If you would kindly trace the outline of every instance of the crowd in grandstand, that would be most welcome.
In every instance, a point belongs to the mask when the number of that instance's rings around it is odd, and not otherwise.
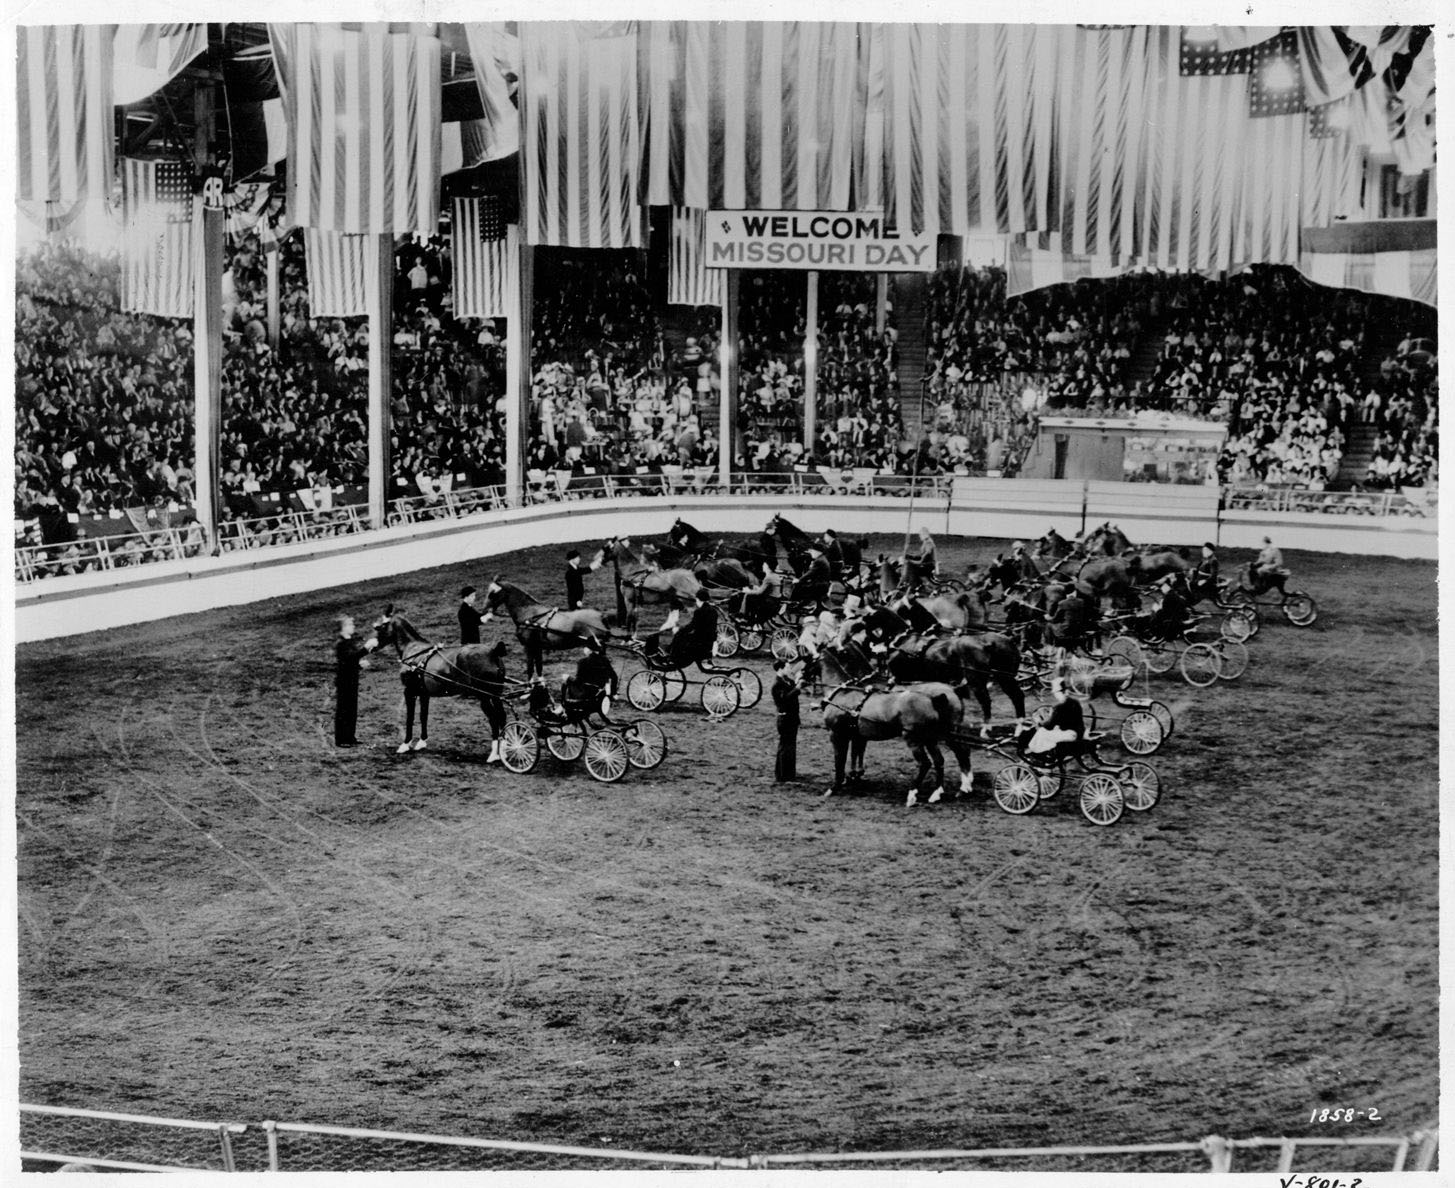
[[[1410,337],[1366,380],[1370,301],[1358,294],[1314,287],[1287,269],[1257,268],[1223,282],[1149,274],[1050,288],[1007,300],[1002,271],[943,269],[931,281],[926,364],[933,409],[919,442],[903,440],[899,376],[894,311],[878,329],[873,277],[830,273],[821,277],[815,441],[803,443],[805,283],[801,273],[748,273],[742,286],[737,469],[776,472],[809,465],[924,473],[1008,468],[1047,409],[1119,412],[1150,407],[1227,421],[1229,438],[1218,469],[1224,480],[1323,487],[1336,477],[1355,425],[1373,426],[1368,487],[1415,486],[1436,478],[1438,437],[1435,360],[1428,343]],[[28,524],[181,508],[194,498],[191,330],[187,323],[120,312],[118,262],[52,240],[17,261],[15,516]],[[718,465],[718,312],[709,309],[671,314],[681,346],[671,348],[638,253],[541,253],[534,309],[527,468],[621,473]],[[225,297],[220,482],[227,516],[248,519],[264,514],[269,496],[327,507],[339,489],[367,482],[367,322],[311,316],[300,236],[281,243],[277,342],[267,327],[266,257],[255,236],[229,245]],[[450,312],[448,244],[433,240],[402,246],[397,261],[391,424],[395,498],[498,484],[504,480],[504,325],[458,321]],[[1129,375],[1139,351],[1143,374]]]

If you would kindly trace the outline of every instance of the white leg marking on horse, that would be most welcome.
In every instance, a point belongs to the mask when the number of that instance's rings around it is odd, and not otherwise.
[[[427,747],[427,739],[421,738],[412,743],[412,749],[416,751],[422,750]]]
[[[396,750],[396,754],[403,754],[408,753],[411,749],[411,744],[409,741],[405,741],[398,746]]]
[[[943,785],[939,785],[934,791],[928,799],[928,803],[933,804],[938,803],[944,794],[945,790]]]
[[[912,785],[908,792],[906,802],[906,806],[914,806],[917,802],[917,787]]]
[[[491,744],[491,749],[486,763],[495,763],[500,762],[500,744],[498,740],[493,740]]]
[[[973,772],[966,771],[962,773],[960,784],[960,794],[967,794],[972,791],[973,783]]]

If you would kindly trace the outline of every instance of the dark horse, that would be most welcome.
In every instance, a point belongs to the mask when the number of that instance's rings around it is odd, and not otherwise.
[[[735,542],[710,537],[679,517],[668,531],[668,542],[683,554],[698,560],[732,560],[750,568],[765,566],[772,568],[776,563],[776,542],[765,533],[745,541]],[[672,560],[672,564],[683,564],[681,558]]]
[[[1021,661],[1021,649],[1014,639],[1001,633],[989,632],[901,644],[888,654],[888,670],[897,682],[934,681],[952,685],[961,696],[966,688],[972,691],[981,708],[984,727],[989,728],[991,716],[989,685],[992,681],[1010,700],[1018,720],[1025,717],[1024,694],[1017,679]]]
[[[502,606],[516,625],[517,636],[523,645],[527,656],[527,676],[543,675],[543,653],[580,647],[600,649],[611,635],[601,611],[591,608],[565,611],[539,603],[519,587],[496,577],[488,588],[484,621],[489,621]]]
[[[399,754],[427,747],[430,698],[453,695],[477,700],[492,730],[492,743],[488,762],[499,761],[499,740],[507,719],[503,701],[505,682],[503,659],[508,644],[443,647],[427,641],[408,619],[391,608],[373,625],[381,646],[393,643],[400,661],[406,711],[403,743],[396,749]],[[420,733],[418,740],[412,739],[416,701],[419,705]]]
[[[815,538],[779,514],[775,514],[765,528],[765,537],[781,542],[790,565],[796,573],[801,573],[809,561],[807,551],[811,544],[822,548],[821,538]],[[842,561],[842,577],[848,582],[857,583],[862,571],[863,553],[868,543],[867,538],[855,538],[846,534],[841,536],[835,533]]]
[[[933,767],[936,779],[929,803],[937,802],[944,794],[944,760],[939,746],[946,745],[954,753],[961,770],[960,793],[969,791],[971,784],[969,747],[957,733],[963,716],[963,704],[951,685],[932,681],[886,692],[872,692],[854,684],[832,649],[824,649],[818,662],[832,686],[822,702],[825,726],[834,749],[835,779],[825,796],[844,790],[846,778],[861,779],[864,771],[864,753],[868,742],[903,737],[919,766],[907,794],[906,805],[913,805],[926,776]]]
[[[680,611],[691,605],[702,584],[690,569],[679,567],[663,568],[654,545],[643,545],[644,553],[650,550],[652,555],[639,555],[630,548],[629,542],[621,539],[607,543],[608,555],[618,567],[626,563],[638,567],[622,579],[619,590],[622,597],[623,616],[621,624],[635,639],[640,607],[644,605],[667,605]]]

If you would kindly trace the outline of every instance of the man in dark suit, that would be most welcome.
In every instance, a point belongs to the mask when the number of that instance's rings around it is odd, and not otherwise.
[[[585,604],[584,591],[584,573],[595,571],[603,562],[604,552],[599,551],[589,566],[583,568],[579,550],[571,549],[566,557],[565,581],[568,611],[580,609]]]
[[[462,645],[480,644],[481,640],[480,635],[480,626],[483,616],[476,606],[476,588],[468,585],[462,589],[458,617],[460,629],[460,641]]]
[[[800,721],[801,668],[796,662],[780,660],[774,666],[775,678],[771,690],[771,696],[777,712],[776,718],[778,743],[775,765],[775,782],[787,782],[796,780],[796,747]]]
[[[336,675],[335,745],[339,747],[351,747],[359,745],[355,737],[360,670],[368,665],[367,656],[377,645],[377,640],[360,641],[356,636],[354,619],[347,615],[341,617],[339,636],[335,643]]]

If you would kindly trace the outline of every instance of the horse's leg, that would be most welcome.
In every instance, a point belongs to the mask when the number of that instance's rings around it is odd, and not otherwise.
[[[481,697],[479,704],[491,728],[491,749],[486,763],[495,763],[500,761],[500,737],[503,727],[503,713],[494,697]]]
[[[970,683],[978,704],[981,706],[983,721],[982,734],[987,733],[991,717],[991,704],[988,686],[988,681],[985,676],[977,674],[973,676]]]
[[[865,778],[865,754],[867,746],[867,739],[856,733],[852,740],[851,747],[852,753],[851,776],[854,780],[861,781]]]
[[[928,803],[935,804],[944,796],[944,764],[943,755],[939,747],[932,741],[926,742],[926,748],[932,759],[936,777],[934,790],[929,798]]]
[[[961,777],[957,795],[966,795],[972,791],[973,781],[973,775],[971,757],[971,748],[964,743],[951,738],[947,740],[947,744],[954,754],[961,773]]]
[[[831,740],[834,757],[834,775],[833,782],[824,794],[825,798],[843,790],[845,778],[845,767],[849,749],[849,743],[847,738],[841,730],[831,728]]]
[[[925,747],[917,743],[909,743],[910,750],[917,762],[917,770],[907,794],[906,806],[912,806],[916,803],[919,789],[932,765]]]
[[[1010,700],[1018,720],[1023,720],[1025,716],[1025,700],[1024,693],[1014,673],[1000,671],[996,677],[997,684]]]
[[[404,691],[405,705],[405,726],[404,739],[397,749],[397,753],[402,754],[408,752],[411,748],[411,742],[413,734],[413,725],[415,709],[415,695],[407,686]]]
[[[420,719],[420,737],[412,744],[412,749],[417,751],[427,748],[430,696],[426,690],[421,690],[419,697]]]

